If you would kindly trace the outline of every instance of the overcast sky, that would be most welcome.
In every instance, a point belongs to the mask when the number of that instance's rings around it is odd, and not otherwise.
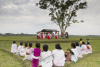
[[[37,0],[0,0],[0,33],[25,33],[34,34],[38,31],[39,31],[43,29],[56,29],[60,31],[59,27],[54,23],[51,20],[50,22],[50,18],[48,14],[48,11],[39,9],[39,7],[35,6],[35,3],[39,1]],[[78,17],[77,15],[77,20],[83,20],[86,22],[82,23],[75,23],[71,25],[71,26],[66,29],[67,33],[68,31],[70,35],[100,35],[100,29],[99,31],[100,27],[100,0],[90,0],[86,1],[88,2],[88,8],[83,10],[79,10],[77,13]]]

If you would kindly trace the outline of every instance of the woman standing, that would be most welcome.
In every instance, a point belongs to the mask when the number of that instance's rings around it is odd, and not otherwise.
[[[58,35],[57,31],[55,34],[55,39],[57,39]]]

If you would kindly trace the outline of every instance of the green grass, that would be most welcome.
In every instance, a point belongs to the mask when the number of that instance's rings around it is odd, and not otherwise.
[[[17,41],[17,45],[19,45],[20,42],[33,42],[33,48],[35,48],[35,42],[40,42],[41,44],[41,49],[42,51],[42,47],[44,44],[48,44],[49,46],[49,50],[51,51],[55,49],[55,44],[60,43],[63,50],[66,51],[66,49],[71,48],[70,46],[71,42],[75,42],[78,41],[79,43],[79,39],[82,38],[84,42],[85,41],[86,43],[86,38],[89,38],[90,39],[90,43],[91,43],[93,49],[93,53],[91,54],[89,54],[83,57],[85,58],[81,59],[78,59],[80,60],[76,63],[70,62],[72,63],[66,63],[64,67],[100,67],[100,44],[99,46],[100,42],[100,37],[80,37],[72,36],[68,38],[70,39],[60,39],[60,38],[56,40],[54,39],[49,40],[47,39],[44,40],[40,39],[37,40],[36,37],[32,36],[0,36],[0,67],[31,67],[32,65],[32,63],[31,62],[26,60],[25,61],[21,60],[23,59],[23,57],[17,56],[14,54],[12,54],[10,53],[12,41],[15,40]]]

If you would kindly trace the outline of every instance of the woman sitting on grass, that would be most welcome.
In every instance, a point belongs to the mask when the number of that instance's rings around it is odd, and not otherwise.
[[[20,42],[20,46],[19,44],[17,52],[16,54],[19,55],[22,48],[24,47],[22,42]]]
[[[72,47],[71,51],[72,55],[71,56],[71,61],[75,62],[75,64],[78,60],[78,53],[76,48],[75,50],[76,46],[74,43],[71,43],[71,49]]]
[[[88,38],[87,37],[86,41],[87,39],[86,44],[89,42],[90,43]]]
[[[29,43],[29,47],[27,49],[25,57],[23,60],[27,59],[28,60],[32,61],[32,57],[34,49],[32,47],[32,43]]]
[[[39,62],[39,66],[42,67],[52,67],[53,64],[52,63],[53,58],[51,52],[52,51],[48,51],[48,45],[43,45],[43,53],[42,51],[40,57]]]
[[[86,44],[88,51],[88,53],[92,53],[92,48],[89,41],[88,43],[87,41],[87,46]]]
[[[80,47],[78,42],[75,42],[76,47],[78,54],[78,58],[83,58],[81,50],[81,47]]]
[[[26,42],[25,45],[22,49],[21,48],[20,55],[25,57],[28,46],[28,44]]]
[[[19,46],[16,45],[16,41],[13,41],[13,43],[11,47],[11,53],[16,53],[17,51],[17,47]]]
[[[82,38],[80,38],[80,44],[79,42],[81,48],[82,44]]]
[[[64,52],[61,47],[60,44],[56,44],[55,47],[56,49],[52,51],[53,61],[53,65],[55,66],[59,66],[57,67],[61,66],[64,66],[65,62],[65,59]]]
[[[32,62],[32,67],[38,67],[39,59],[41,51],[40,48],[40,43],[37,43],[35,44],[36,48],[34,48],[33,56],[32,59],[33,57]]]
[[[82,42],[81,51],[82,49],[82,55],[84,55],[88,54],[87,45],[86,47],[85,42]]]
[[[66,61],[71,61],[71,50],[69,49],[68,48],[66,54],[65,52]]]

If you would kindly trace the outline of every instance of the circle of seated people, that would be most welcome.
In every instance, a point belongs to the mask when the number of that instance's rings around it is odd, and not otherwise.
[[[22,56],[25,58],[22,60],[28,60],[32,61],[32,67],[39,67],[37,66],[42,67],[48,67],[57,66],[61,66],[63,67],[65,64],[65,62],[72,61],[76,63],[78,60],[78,58],[83,58],[82,54],[83,55],[86,55],[90,53],[92,53],[92,48],[90,44],[89,40],[88,38],[85,46],[85,42],[82,41],[82,37],[80,40],[80,43],[76,42],[75,43],[71,43],[71,49],[67,49],[67,51],[65,52],[63,51],[60,45],[61,44],[57,44],[56,43],[55,48],[52,52],[48,50],[49,46],[47,44],[43,45],[43,51],[41,51],[40,47],[40,43],[36,43],[35,46],[37,47],[33,49],[32,47],[32,43],[29,43],[29,46],[28,43],[27,44],[26,42],[24,47],[22,41],[19,46],[16,45],[16,41],[13,41],[13,43],[11,47],[11,53],[16,53],[14,54]]]

